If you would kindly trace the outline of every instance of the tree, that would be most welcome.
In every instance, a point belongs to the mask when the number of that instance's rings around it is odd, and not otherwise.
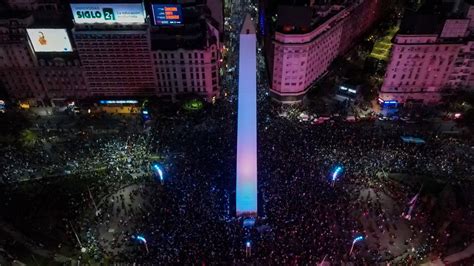
[[[38,139],[38,135],[34,132],[28,129],[26,129],[22,131],[20,135],[20,142],[23,147],[27,148],[31,148],[37,143]]]

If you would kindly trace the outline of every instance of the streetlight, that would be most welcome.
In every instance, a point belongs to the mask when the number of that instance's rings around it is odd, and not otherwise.
[[[363,236],[359,236],[355,238],[354,239],[352,243],[352,245],[350,250],[349,255],[351,255],[355,244],[356,243],[365,239],[364,238]]]
[[[246,245],[246,257],[250,257],[251,253],[251,242],[249,241],[247,241],[245,245]]]
[[[100,212],[100,210],[99,210],[95,201],[93,197],[89,187],[88,186],[88,191],[90,199],[91,199],[95,209],[95,212],[96,216],[99,216]]]
[[[325,262],[327,255],[325,255],[323,259],[319,265],[319,266],[323,266]]]
[[[156,176],[157,173],[158,177],[159,178],[161,183],[165,182],[164,181],[164,177],[163,172],[159,165],[155,163],[155,164],[152,165],[152,168],[154,172],[155,176]]]
[[[409,208],[408,213],[403,217],[407,219],[407,220],[411,220],[412,216],[412,212],[415,206],[420,193],[421,193],[422,189],[424,185],[424,183],[420,188],[420,189],[416,195],[411,199],[409,203],[408,202]]]
[[[149,249],[148,248],[146,239],[143,236],[139,235],[138,235],[134,238],[136,239],[142,243],[144,244],[147,254],[149,253]]]
[[[332,182],[332,186],[334,186],[336,180],[341,173],[342,173],[343,169],[341,166],[337,166],[332,174],[331,178]]]
[[[81,241],[80,240],[79,235],[78,237],[77,233],[74,228],[72,223],[69,220],[69,223],[73,232],[78,243],[81,249],[81,252],[85,253],[86,252],[86,248],[83,246]]]

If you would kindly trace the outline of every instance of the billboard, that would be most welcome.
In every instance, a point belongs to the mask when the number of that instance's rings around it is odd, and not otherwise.
[[[99,3],[95,4],[75,3],[70,4],[74,20],[76,24],[85,24],[102,23],[109,24],[118,23],[125,24],[140,23],[140,24],[145,22],[145,12],[142,3],[121,3],[103,4]]]
[[[66,29],[47,29],[40,28],[36,29],[27,29],[28,37],[33,48],[35,52],[71,52],[73,51],[71,43]]]
[[[180,5],[172,4],[152,4],[153,20],[155,25],[175,25],[182,24],[182,12],[181,7]]]

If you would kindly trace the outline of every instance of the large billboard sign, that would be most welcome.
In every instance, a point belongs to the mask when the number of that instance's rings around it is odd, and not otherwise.
[[[155,25],[175,25],[182,24],[182,12],[181,7],[180,5],[172,4],[153,4],[152,7],[153,16],[153,20]]]
[[[95,4],[75,3],[71,3],[71,9],[73,14],[74,20],[76,24],[88,24],[99,23],[112,24],[117,23],[124,24],[145,23],[145,11],[142,3],[121,3],[103,4],[99,3]]]
[[[34,29],[27,29],[28,37],[33,48],[35,52],[73,52],[72,46],[67,32],[65,29],[52,29],[36,28]]]

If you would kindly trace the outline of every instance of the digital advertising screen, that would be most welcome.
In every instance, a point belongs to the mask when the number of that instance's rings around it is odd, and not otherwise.
[[[71,3],[70,4],[74,19],[76,24],[92,24],[97,23],[112,24],[116,23],[123,24],[140,24],[145,22],[145,11],[142,3],[124,3],[102,4]]]
[[[182,24],[182,12],[181,7],[180,5],[170,4],[152,4],[153,20],[155,25],[177,25]]]
[[[66,29],[27,29],[28,37],[33,48],[35,52],[71,52],[73,51],[71,43],[68,35]]]

